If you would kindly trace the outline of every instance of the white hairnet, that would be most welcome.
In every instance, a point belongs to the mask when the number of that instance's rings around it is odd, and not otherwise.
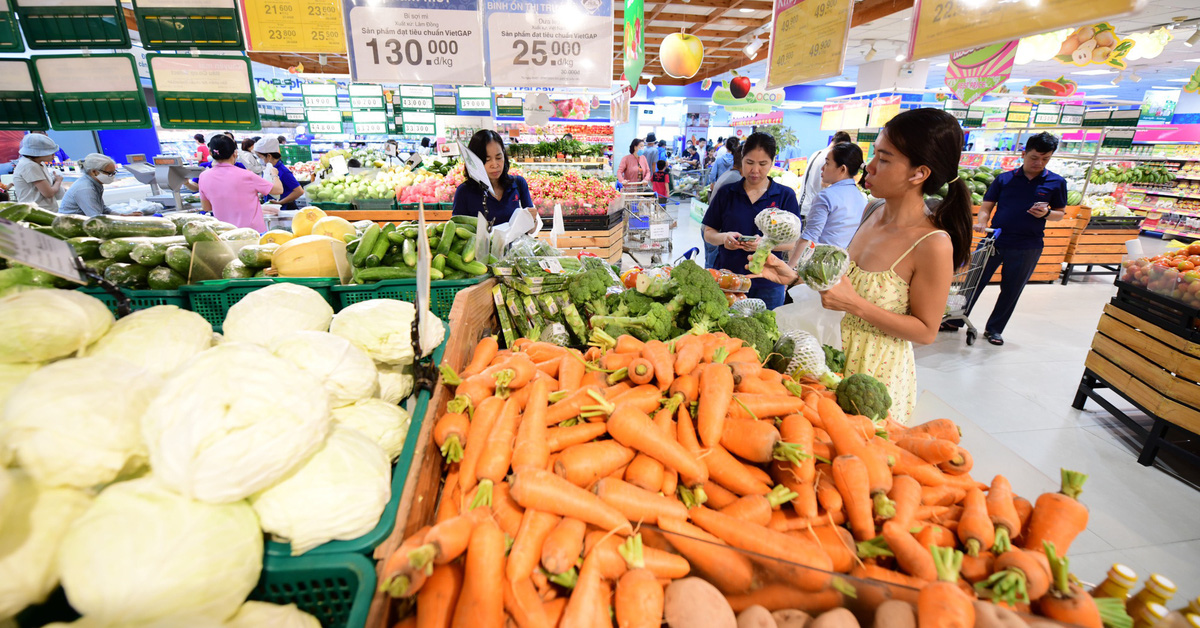
[[[263,137],[254,145],[253,150],[258,153],[265,154],[278,153],[280,149],[277,138],[271,137]]]

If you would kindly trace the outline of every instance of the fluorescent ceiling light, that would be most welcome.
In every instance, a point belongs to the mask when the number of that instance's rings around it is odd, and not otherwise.
[[[1195,58],[1191,59],[1187,59],[1182,62],[1186,63],[1200,63],[1200,58]]]
[[[1076,75],[1101,75],[1114,74],[1118,72],[1115,70],[1111,70],[1098,69],[1094,70],[1080,71],[1071,72],[1071,74]]]
[[[1175,79],[1168,79],[1165,81],[1170,82],[1185,83],[1189,81],[1191,79],[1187,78],[1179,78]]]
[[[899,62],[903,62],[907,57],[907,55],[902,52],[896,55],[895,60],[895,61]]]
[[[1078,85],[1077,88],[1080,89],[1113,89],[1116,87],[1111,84],[1089,84],[1087,85]]]
[[[1011,78],[1006,81],[1008,83],[1023,83],[1028,82],[1032,79],[1023,79]]]
[[[939,62],[941,63],[932,64],[931,68],[932,67],[948,67],[948,62]]]
[[[836,87],[854,87],[857,85],[856,81],[835,81],[824,84],[827,86]]]
[[[755,9],[747,8],[740,8],[739,11],[743,13],[751,13],[755,11]]]
[[[1168,90],[1177,91],[1181,89],[1179,87],[1169,86],[1153,86],[1148,89],[1157,90]]]

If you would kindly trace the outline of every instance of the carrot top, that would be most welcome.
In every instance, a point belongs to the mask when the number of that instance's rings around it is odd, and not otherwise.
[[[1088,478],[1088,475],[1078,472],[1065,469],[1061,469],[1061,492],[1062,494],[1077,500],[1081,494],[1083,485]]]
[[[958,581],[963,559],[963,552],[951,548],[941,547],[934,545],[930,545],[930,551],[932,552],[935,566],[938,576],[939,581],[954,583]]]

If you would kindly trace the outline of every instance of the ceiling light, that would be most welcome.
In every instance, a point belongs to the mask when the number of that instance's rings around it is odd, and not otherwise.
[[[1194,33],[1185,41],[1185,45],[1190,47],[1194,46],[1198,43],[1200,43],[1200,27],[1198,27]]]
[[[1111,84],[1111,85],[1115,86],[1119,85],[1123,78],[1124,74],[1122,73],[1118,73],[1118,75],[1112,79]]]
[[[864,57],[864,61],[870,62],[874,59],[877,54],[877,50],[876,50],[874,42],[872,42],[869,50]]]
[[[932,64],[932,67],[946,67],[949,65],[948,62],[939,62],[941,63]]]
[[[907,57],[907,55],[902,52],[901,52],[896,55],[895,60],[897,62],[903,62]]]
[[[834,87],[854,87],[857,85],[856,81],[835,81],[824,84],[827,86]]]
[[[1200,63],[1200,58],[1195,58],[1191,59],[1187,59],[1182,62],[1184,63]]]
[[[1019,79],[1011,78],[1006,81],[1006,83],[1023,83],[1028,82],[1032,79]]]
[[[1076,75],[1104,75],[1117,73],[1117,70],[1096,69],[1098,70],[1092,70],[1071,72],[1071,74]]]
[[[647,84],[648,89],[652,92],[656,91],[657,87],[654,85],[653,80],[654,76],[650,76],[648,81]]]
[[[1111,89],[1115,87],[1114,85],[1110,84],[1089,84],[1087,85],[1078,85],[1076,89]]]
[[[739,11],[743,13],[751,13],[755,11],[755,9],[747,8],[740,8]]]
[[[1129,75],[1130,80],[1136,83],[1140,82],[1141,78],[1140,75],[1138,75],[1136,71],[1131,71],[1130,76]]]
[[[1188,82],[1191,78],[1178,78],[1176,79],[1167,79],[1167,82],[1173,82],[1184,83]]]
[[[1168,90],[1177,91],[1181,89],[1179,87],[1169,86],[1153,86],[1148,89],[1157,90]]]

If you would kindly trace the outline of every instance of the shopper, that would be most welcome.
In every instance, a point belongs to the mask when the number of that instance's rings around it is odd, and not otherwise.
[[[666,160],[658,160],[656,165],[657,169],[651,177],[652,188],[656,195],[660,207],[665,209],[670,193],[670,188],[671,182]]]
[[[801,239],[797,242],[792,259],[798,259],[794,256],[810,242],[833,245],[844,248],[848,247],[860,223],[867,201],[865,196],[858,188],[855,181],[863,165],[863,152],[857,144],[839,143],[830,149],[821,172],[822,183],[826,186],[817,196],[804,223]]]
[[[716,182],[724,173],[733,167],[733,159],[732,150],[737,147],[737,142],[736,138],[729,138],[722,147],[725,153],[718,152],[713,164],[709,171],[708,176],[707,183],[712,184]]]
[[[212,137],[209,147],[213,162],[212,167],[201,173],[199,179],[199,194],[203,210],[212,213],[218,219],[242,228],[252,228],[261,233],[266,231],[263,208],[260,199],[261,195],[274,195],[287,194],[283,180],[277,173],[288,172],[285,168],[281,171],[273,167],[265,167],[263,176],[258,176],[246,169],[238,168],[235,164],[238,155],[236,142],[222,135]],[[264,139],[255,146],[256,151],[262,153],[278,151],[273,139]]]
[[[987,286],[995,272],[1002,267],[999,296],[985,327],[984,337],[994,346],[1004,345],[1003,333],[1014,311],[1023,289],[1028,282],[1041,256],[1046,222],[1062,220],[1067,202],[1066,179],[1046,168],[1060,141],[1051,133],[1043,132],[1027,139],[1020,168],[997,175],[984,196],[975,227],[975,232],[984,233],[989,225],[1001,231],[995,242],[994,253],[985,265],[977,287],[969,297],[966,313],[970,314],[983,288]],[[943,325],[943,330],[957,331],[961,323]]]
[[[257,175],[261,175],[264,170],[263,162],[253,153],[253,146],[259,138],[246,138],[241,142],[240,149],[237,154],[237,162],[241,164],[245,169]]]
[[[682,157],[685,164],[689,169],[698,169],[700,166],[700,156],[694,144],[689,142],[689,144]]]
[[[194,151],[193,157],[197,163],[202,163],[209,162],[211,158],[210,151],[203,134],[198,133],[193,136],[197,144]]]
[[[639,185],[649,182],[652,174],[647,161],[641,154],[644,142],[640,139],[635,139],[630,143],[629,154],[622,158],[619,166],[617,175],[618,179],[623,186],[632,185]]]
[[[502,137],[493,130],[480,130],[474,134],[467,147],[483,164],[491,186],[491,193],[480,183],[470,177],[456,189],[452,214],[474,216],[482,210],[490,224],[508,223],[518,209],[534,207],[527,183],[523,177],[509,174],[510,161],[505,149]]]
[[[22,138],[20,145],[20,156],[13,173],[13,193],[17,202],[30,203],[51,211],[56,211],[58,206],[56,196],[62,192],[63,177],[46,165],[53,162],[59,147],[48,135],[30,133]]]
[[[103,200],[103,186],[113,182],[117,173],[117,165],[111,157],[97,153],[87,154],[80,163],[84,175],[72,184],[64,195],[59,211],[63,214],[82,214],[90,217],[110,213]]]
[[[739,273],[745,272],[750,252],[754,250],[762,233],[755,223],[755,218],[763,209],[774,208],[797,214],[799,210],[794,190],[770,179],[768,174],[773,166],[777,148],[774,138],[767,133],[752,133],[743,145],[742,166],[743,181],[739,184],[725,185],[712,199],[703,220],[703,234],[705,242],[720,246],[713,267]],[[748,294],[750,298],[761,298],[770,310],[784,303],[784,287],[764,278],[755,278]]]
[[[665,140],[659,140],[657,144],[657,161],[667,160],[669,157],[669,152],[667,149]]]
[[[282,185],[281,197],[275,202],[280,205],[280,210],[297,210],[298,208],[295,202],[304,192],[292,173],[282,161],[278,140],[270,137],[258,140],[253,149],[257,156],[264,164],[264,177],[271,179],[277,179]],[[273,192],[273,196],[278,194]]]
[[[421,140],[420,146],[416,151],[419,155],[424,156],[429,156],[432,150],[431,147],[431,140],[427,137],[423,137]]]
[[[912,343],[928,344],[934,341],[946,305],[953,271],[969,259],[972,221],[970,191],[956,176],[963,143],[963,131],[953,116],[940,109],[923,108],[904,111],[885,124],[875,143],[875,155],[866,170],[865,184],[880,201],[873,202],[849,247],[850,267],[846,278],[821,295],[825,309],[846,312],[841,325],[843,348],[846,354],[846,374],[868,373],[885,383],[892,398],[891,416],[902,424],[908,420],[916,401],[916,371]],[[770,255],[763,276],[790,286],[800,281],[797,273],[781,260]],[[923,198],[947,184],[949,189],[945,199],[930,213]]]
[[[712,184],[708,197],[710,201],[715,198],[719,190],[725,186],[732,183],[739,183],[742,179],[741,170],[742,152],[740,146],[734,148],[732,153],[733,161],[733,166]],[[704,241],[705,253],[705,268],[714,268],[717,253],[720,247]]]
[[[806,218],[822,187],[821,174],[825,161],[830,150],[834,145],[845,142],[852,142],[849,134],[843,131],[838,131],[833,136],[828,146],[813,153],[808,160],[803,178],[803,186],[800,197],[801,215]]]
[[[279,135],[276,139],[279,145],[283,145],[287,143],[287,139],[284,135]]]

